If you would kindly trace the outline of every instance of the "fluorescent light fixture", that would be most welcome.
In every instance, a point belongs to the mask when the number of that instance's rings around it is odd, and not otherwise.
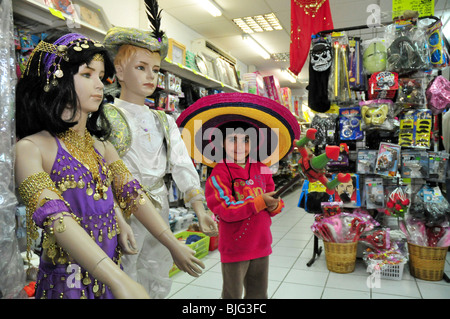
[[[201,0],[200,3],[212,16],[217,17],[222,15],[222,12],[220,8],[211,0]]]
[[[255,52],[256,52],[262,57],[267,60],[270,59],[270,54],[258,43],[250,36],[246,34],[243,35],[243,40],[249,45],[250,45]]]
[[[281,30],[283,29],[278,19],[274,13],[259,15],[251,17],[251,16],[233,19],[233,22],[239,27],[246,33],[263,32],[268,31]]]
[[[281,69],[281,71],[284,75],[286,79],[287,79],[292,83],[296,83],[297,81],[297,76],[294,75],[290,70],[286,69]]]

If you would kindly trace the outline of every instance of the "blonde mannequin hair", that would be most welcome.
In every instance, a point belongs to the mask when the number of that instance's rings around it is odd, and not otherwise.
[[[138,50],[145,50],[149,55],[152,53],[158,53],[159,55],[159,52],[153,52],[147,49],[135,46],[133,45],[125,44],[120,47],[116,56],[114,60],[114,65],[116,66],[118,65],[123,67],[128,64],[131,58],[135,55]]]

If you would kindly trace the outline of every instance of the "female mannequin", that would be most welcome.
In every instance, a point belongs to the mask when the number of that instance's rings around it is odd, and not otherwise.
[[[37,281],[36,298],[148,298],[147,292],[120,269],[122,249],[124,253],[135,253],[133,233],[124,220],[118,205],[128,212],[152,217],[152,230],[157,238],[169,247],[181,247],[161,220],[152,216],[159,216],[151,203],[142,192],[139,182],[133,179],[112,145],[106,141],[110,131],[110,126],[103,113],[103,80],[113,75],[114,69],[104,46],[80,34],[71,33],[62,36],[50,37],[40,42],[33,52],[16,90],[16,104],[17,136],[21,139],[16,146],[16,179],[20,194],[27,208],[27,233],[30,241],[38,237],[37,227],[43,228],[42,251]],[[194,255],[181,249],[185,261]]]

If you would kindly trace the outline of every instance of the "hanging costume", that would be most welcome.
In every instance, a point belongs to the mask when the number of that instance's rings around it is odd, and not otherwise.
[[[328,0],[291,0],[291,31],[290,54],[290,65],[289,69],[297,76],[301,71],[307,58],[310,47],[311,39],[311,35],[316,34],[321,31],[334,29],[329,3]]]

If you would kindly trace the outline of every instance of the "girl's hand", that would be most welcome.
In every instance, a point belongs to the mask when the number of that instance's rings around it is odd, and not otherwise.
[[[271,197],[277,192],[275,191],[271,192],[265,193],[262,195],[267,207],[268,212],[269,211],[272,211],[276,209],[280,200],[279,198],[275,198]]]

